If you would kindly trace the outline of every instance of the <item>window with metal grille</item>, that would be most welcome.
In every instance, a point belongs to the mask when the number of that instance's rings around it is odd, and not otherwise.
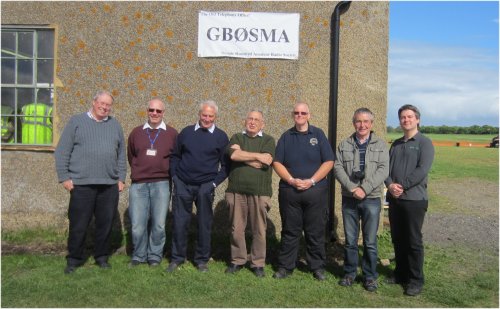
[[[1,145],[52,145],[53,133],[52,117],[54,80],[54,29],[46,28],[7,26],[2,25],[1,33]]]

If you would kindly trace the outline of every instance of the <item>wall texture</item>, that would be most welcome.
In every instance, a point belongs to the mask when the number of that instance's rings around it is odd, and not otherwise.
[[[166,122],[179,130],[197,120],[197,103],[205,99],[214,99],[220,106],[218,125],[230,135],[242,129],[244,116],[250,107],[259,107],[264,111],[266,119],[266,132],[277,138],[294,123],[290,115],[294,102],[301,99],[309,102],[312,114],[311,123],[328,132],[328,117],[330,58],[330,18],[337,2],[142,2],[3,2],[1,12],[2,24],[51,25],[56,29],[56,95],[54,121],[55,147],[58,137],[71,115],[87,110],[96,91],[102,89],[110,90],[115,96],[114,114],[122,124],[127,137],[132,128],[146,121],[145,104],[153,96],[161,96],[167,104]],[[384,135],[387,94],[388,22],[388,2],[355,2],[341,17],[338,126],[337,142],[352,133],[351,117],[355,109],[364,106],[370,108],[376,115],[375,132]],[[300,55],[298,60],[271,60],[197,57],[197,27],[199,10],[214,11],[285,12],[300,13]],[[10,150],[4,147],[1,152],[2,230],[25,227],[55,227],[67,230],[66,212],[69,196],[58,183],[54,168],[53,147],[46,151]],[[273,207],[269,215],[277,233],[281,230],[277,200],[278,178],[274,175]],[[128,189],[120,197],[120,217],[123,225],[127,226]],[[223,194],[226,186],[225,182],[217,190],[215,212],[224,214]],[[337,231],[341,236],[340,191],[337,184],[335,214],[338,221]],[[227,223],[226,217],[220,216],[222,226]]]

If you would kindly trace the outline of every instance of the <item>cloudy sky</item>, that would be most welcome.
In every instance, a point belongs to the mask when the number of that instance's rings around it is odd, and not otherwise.
[[[498,21],[499,11],[498,2],[458,2],[454,1],[444,2],[428,2],[390,1],[389,79],[388,84],[388,106],[387,125],[398,126],[397,111],[402,104],[412,104],[420,108],[422,114],[421,125],[444,125],[453,126],[488,125],[499,126],[499,25]]]

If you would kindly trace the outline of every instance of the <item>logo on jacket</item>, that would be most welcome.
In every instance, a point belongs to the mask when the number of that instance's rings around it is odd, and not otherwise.
[[[317,145],[318,143],[318,142],[317,138],[311,138],[310,140],[310,144],[313,146]]]

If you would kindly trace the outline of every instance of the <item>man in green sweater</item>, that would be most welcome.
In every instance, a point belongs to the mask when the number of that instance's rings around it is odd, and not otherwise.
[[[55,163],[59,182],[70,194],[69,208],[68,213],[69,225],[67,265],[64,272],[68,274],[73,273],[77,268],[85,263],[84,247],[87,228],[93,216],[95,216],[95,247],[94,258],[97,265],[104,269],[111,267],[108,261],[110,253],[110,237],[113,220],[118,206],[119,192],[123,191],[127,171],[126,160],[126,147],[122,128],[119,122],[110,115],[113,99],[112,95],[106,91],[100,91],[95,96],[91,107],[89,111],[71,117],[61,136],[55,152]]]
[[[245,239],[245,231],[247,224],[247,218],[249,218],[252,232],[252,242],[250,258],[250,268],[257,277],[263,277],[266,254],[266,242],[267,212],[270,207],[270,199],[272,195],[272,170],[271,166],[275,151],[275,141],[273,137],[262,132],[264,125],[263,112],[256,110],[251,110],[245,120],[245,130],[241,133],[233,134],[228,147],[228,154],[232,160],[229,176],[229,180],[225,198],[229,206],[230,218],[232,224],[231,247],[231,262],[225,273],[234,273],[243,268],[247,261],[247,249]]]

